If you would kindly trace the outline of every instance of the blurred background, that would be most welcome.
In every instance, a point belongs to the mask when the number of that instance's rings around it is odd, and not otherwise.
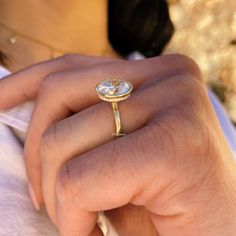
[[[235,125],[236,123],[236,0],[169,0],[171,18],[174,23],[176,31],[170,43],[165,50],[165,53],[179,52],[187,55],[193,58],[201,68],[204,79],[215,92],[224,104],[226,109]]]

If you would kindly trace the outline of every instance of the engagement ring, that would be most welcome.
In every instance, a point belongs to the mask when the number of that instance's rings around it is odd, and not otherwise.
[[[119,108],[117,103],[126,99],[130,96],[131,93],[133,88],[132,84],[123,80],[111,79],[109,80],[104,80],[99,82],[96,86],[96,90],[100,99],[104,101],[112,103],[112,107],[114,114],[116,128],[116,132],[113,134],[117,137],[125,135],[124,133],[121,133],[121,122]]]

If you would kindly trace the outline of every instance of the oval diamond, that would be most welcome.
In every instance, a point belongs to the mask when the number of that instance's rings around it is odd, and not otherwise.
[[[96,89],[97,87],[97,92],[105,96],[113,97],[125,95],[131,92],[132,88],[132,85],[128,82],[122,80],[118,80],[114,79],[112,80],[105,80],[98,83]]]

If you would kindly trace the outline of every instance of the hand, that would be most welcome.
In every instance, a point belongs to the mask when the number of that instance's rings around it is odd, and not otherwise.
[[[77,56],[71,56],[38,65],[10,77],[0,82],[1,98],[10,98],[11,102],[0,104],[5,108],[27,99],[37,97],[36,107],[33,114],[26,142],[25,156],[29,179],[37,194],[37,198],[41,199],[40,175],[42,175],[43,196],[51,218],[57,223],[62,235],[88,235],[91,231],[97,232],[95,226],[97,212],[116,208],[132,204],[132,206],[143,206],[142,211],[151,218],[157,232],[163,235],[222,235],[234,235],[234,226],[235,209],[231,203],[235,201],[235,190],[233,186],[235,166],[230,152],[219,126],[206,94],[204,86],[200,81],[199,71],[194,63],[186,57],[174,55],[133,62],[119,61],[105,61]],[[111,75],[132,82],[135,86],[136,90],[129,99],[120,104],[123,128],[128,135],[119,139],[113,140],[111,134],[114,130],[113,117],[109,104],[99,103],[94,89],[96,82],[102,79],[109,78]],[[153,235],[134,233],[120,221],[120,209],[106,212],[121,235]],[[40,167],[40,149],[42,160],[42,174]],[[17,93],[17,85],[24,89]],[[59,60],[64,66],[56,66]],[[89,64],[79,62],[87,59]],[[47,75],[52,69],[58,71]],[[71,112],[76,113],[70,117]],[[133,210],[128,210],[127,215]]]

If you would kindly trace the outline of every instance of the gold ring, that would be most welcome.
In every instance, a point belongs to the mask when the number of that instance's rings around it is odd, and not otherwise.
[[[112,103],[112,107],[114,115],[116,128],[116,132],[113,134],[117,137],[124,136],[125,134],[121,132],[121,122],[119,109],[118,104],[118,102],[122,101],[128,98],[130,95],[132,91],[133,87],[131,83],[123,80],[112,79],[108,80],[103,80],[99,82],[96,86],[96,90],[100,99],[104,101]]]

